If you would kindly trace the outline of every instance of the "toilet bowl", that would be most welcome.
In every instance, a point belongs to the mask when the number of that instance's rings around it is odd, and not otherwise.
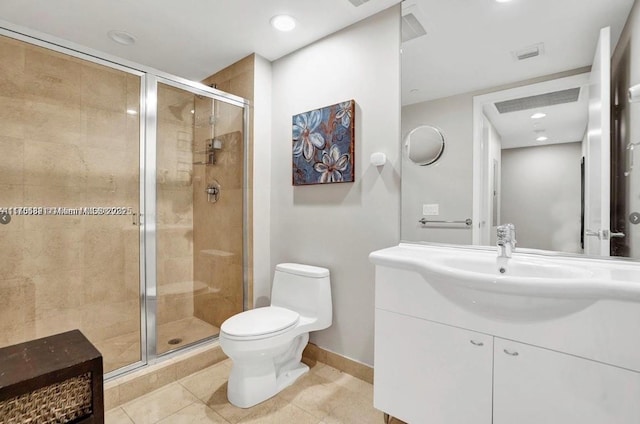
[[[276,265],[272,289],[271,305],[243,312],[228,319],[222,324],[219,339],[222,350],[232,361],[232,367],[228,383],[227,396],[230,403],[241,408],[248,408],[270,398],[293,383],[298,378],[309,370],[308,366],[301,362],[302,353],[308,342],[309,332],[328,328],[332,322],[332,306],[329,269],[290,263]]]

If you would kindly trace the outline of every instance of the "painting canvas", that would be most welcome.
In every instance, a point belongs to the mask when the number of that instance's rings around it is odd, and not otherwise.
[[[354,99],[344,102],[298,114],[292,117],[292,127],[293,185],[306,185],[350,182],[354,182],[354,145],[355,105]]]

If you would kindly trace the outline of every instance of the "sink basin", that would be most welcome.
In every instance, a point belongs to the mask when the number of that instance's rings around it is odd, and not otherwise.
[[[370,259],[374,264],[416,271],[441,294],[454,303],[474,312],[497,319],[514,320],[532,320],[549,319],[574,313],[602,299],[613,299],[640,302],[640,282],[637,278],[622,280],[614,277],[619,274],[613,271],[622,262],[568,257],[546,257],[537,255],[514,253],[511,258],[498,258],[495,249],[461,248],[426,245],[415,245],[402,243],[398,246],[371,253]]]
[[[593,273],[585,269],[567,265],[561,265],[528,259],[524,259],[516,257],[512,258],[493,258],[485,256],[478,257],[444,256],[431,259],[431,260],[444,268],[451,268],[449,272],[463,271],[508,278],[534,278],[557,279],[567,279],[586,278],[591,277]]]

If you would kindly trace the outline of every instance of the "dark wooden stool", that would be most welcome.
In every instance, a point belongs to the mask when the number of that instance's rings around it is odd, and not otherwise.
[[[0,423],[15,424],[31,423],[35,424],[58,423],[104,423],[103,376],[102,355],[85,337],[78,329],[63,333],[7,347],[0,348]]]

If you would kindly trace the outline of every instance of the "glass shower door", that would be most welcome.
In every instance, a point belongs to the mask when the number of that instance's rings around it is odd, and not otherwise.
[[[0,245],[4,248],[0,258],[0,347],[79,328],[103,354],[105,373],[141,361],[140,265],[140,230],[134,219],[140,203],[139,176],[141,74],[95,61],[72,56],[0,35],[0,229]]]
[[[220,326],[225,319],[243,309],[243,183],[244,155],[243,118],[244,108],[216,100],[212,94],[168,82],[157,84],[156,185],[156,273],[157,289],[155,323],[157,329],[156,344],[157,353],[161,354],[218,335]]]

